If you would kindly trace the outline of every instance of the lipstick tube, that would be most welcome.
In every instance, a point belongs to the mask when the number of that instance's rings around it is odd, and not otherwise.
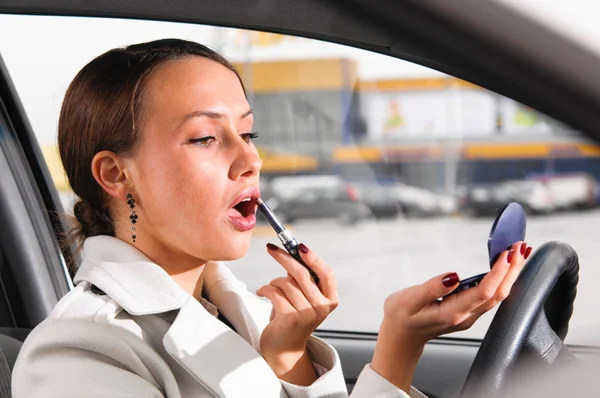
[[[319,278],[304,262],[301,257],[298,250],[298,243],[289,230],[287,230],[268,206],[262,199],[258,198],[256,202],[258,206],[258,208],[275,231],[280,241],[288,253],[308,270],[315,283],[319,285]]]

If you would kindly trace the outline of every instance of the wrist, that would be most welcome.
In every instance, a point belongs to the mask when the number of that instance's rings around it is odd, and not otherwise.
[[[274,353],[263,353],[263,357],[276,374],[284,373],[290,370],[296,363],[302,359],[306,352],[305,348],[300,350],[296,350]]]
[[[423,351],[425,342],[408,332],[400,330],[396,327],[392,327],[391,323],[384,319],[381,326],[378,336],[375,351],[371,363],[371,368],[376,372],[393,384],[407,393],[409,393],[412,380],[418,361]]]
[[[289,351],[280,353],[273,355],[263,355],[264,359],[271,368],[278,378],[292,384],[307,386],[312,384],[317,378],[317,374],[312,362],[305,348],[304,350],[298,351]]]
[[[387,349],[401,353],[402,357],[408,359],[419,358],[427,341],[427,339],[410,330],[398,326],[396,322],[384,317],[378,333],[378,341],[385,345]]]

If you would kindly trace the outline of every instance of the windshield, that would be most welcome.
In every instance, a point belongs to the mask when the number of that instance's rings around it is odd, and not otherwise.
[[[235,63],[244,80],[260,137],[255,141],[263,161],[260,186],[264,198],[300,242],[305,242],[335,268],[340,292],[340,305],[320,327],[340,331],[377,332],[383,315],[383,302],[390,293],[445,272],[456,271],[462,279],[490,270],[486,242],[496,213],[509,201],[518,200],[528,212],[527,243],[535,248],[550,240],[562,240],[574,246],[581,258],[581,276],[567,343],[597,344],[600,328],[597,308],[595,267],[600,258],[595,230],[600,223],[600,147],[563,125],[529,107],[449,75],[402,60],[346,46],[297,37],[230,28],[136,20],[0,15],[0,49],[67,209],[74,201],[57,156],[56,129],[61,102],[68,84],[83,65],[109,48],[161,38],[174,37],[202,42],[222,52]],[[265,252],[266,242],[277,243],[277,236],[261,217],[246,257],[227,265],[253,291],[284,272]],[[492,316],[490,312],[468,331],[453,336],[483,338]]]

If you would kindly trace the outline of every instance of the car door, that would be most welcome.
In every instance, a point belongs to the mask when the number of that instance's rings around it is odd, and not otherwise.
[[[60,213],[61,206],[49,173],[20,103],[4,62],[0,55],[0,207],[0,229],[2,238],[0,248],[0,276],[3,301],[0,317],[0,333],[23,338],[27,333],[47,316],[48,312],[68,290],[71,283],[66,267],[69,254],[63,255],[55,237],[64,231],[63,219],[53,216]]]
[[[589,93],[581,92],[581,108],[573,110],[569,104],[574,94],[556,79],[543,80],[556,92],[545,96],[540,83],[545,75],[531,77],[532,66],[520,66],[509,76],[504,68],[468,51],[476,40],[448,44],[435,24],[425,33],[398,14],[381,15],[383,2],[364,7],[365,12],[315,1],[272,3],[266,16],[263,6],[215,6],[206,2],[206,10],[200,13],[199,3],[182,2],[162,9],[159,5],[140,2],[134,10],[116,2],[97,7],[72,5],[38,7],[37,2],[0,2],[0,11],[8,12],[136,17],[147,21],[6,15],[2,16],[0,53],[10,55],[2,76],[2,179],[2,249],[13,278],[2,282],[20,287],[11,296],[17,303],[4,312],[26,319],[9,323],[14,329],[35,327],[70,286],[64,258],[71,253],[59,250],[55,236],[65,228],[47,213],[62,210],[45,162],[52,163],[52,154],[42,158],[38,142],[55,122],[61,91],[82,64],[111,46],[171,35],[209,42],[235,60],[244,76],[264,144],[318,157],[324,174],[334,172],[349,178],[370,176],[375,181],[399,179],[452,196],[462,184],[526,176],[523,171],[573,170],[597,176],[597,146],[562,124],[511,99],[480,88],[486,86],[515,97],[592,135],[593,104]],[[338,275],[342,304],[318,332],[338,349],[349,389],[373,354],[384,298],[389,293],[442,272],[456,270],[464,277],[486,270],[485,239],[492,220],[463,217],[459,207],[451,207],[441,218],[375,223],[349,228],[331,223],[291,225],[296,237],[306,242],[332,264]],[[492,315],[467,333],[438,338],[427,345],[413,383],[432,397],[457,397]],[[583,259],[592,264],[597,258],[594,242],[584,234],[564,235],[565,231],[589,230],[598,213],[585,214],[569,213],[564,217],[535,220],[531,240],[538,245],[551,238],[577,241]],[[282,272],[269,262],[261,248],[275,237],[266,232],[255,235],[249,255],[229,266],[252,290]],[[575,316],[571,332],[573,345],[595,345],[588,332],[600,324],[592,309],[593,278],[582,280],[579,311]],[[485,143],[474,140],[463,145],[456,144],[477,135],[482,124],[489,134]],[[440,13],[409,5],[407,9],[438,21]],[[55,116],[41,117],[37,110],[52,103]],[[155,22],[151,19],[205,23],[200,26]],[[32,44],[46,62],[30,62]],[[424,71],[418,63],[407,64],[403,58],[438,68]],[[293,62],[272,57],[295,53]],[[547,138],[553,129],[560,129],[556,142]],[[504,124],[498,126],[496,110],[502,109]],[[427,35],[434,35],[448,47],[443,49]],[[522,145],[523,136],[543,139]],[[564,141],[570,145],[571,155],[564,157]],[[53,169],[55,183],[59,186],[60,170]],[[394,20],[406,35],[400,41]],[[406,76],[394,76],[394,71],[407,68]],[[519,77],[529,80],[524,88],[518,86]],[[321,23],[305,24],[312,18],[323,18]],[[54,83],[62,69],[66,80]],[[503,50],[496,51],[499,58],[509,59]],[[9,73],[14,77],[16,90],[11,87]],[[326,43],[327,39],[355,47]],[[453,72],[464,80],[439,72]],[[29,128],[26,115],[35,119]],[[24,112],[18,104],[20,96],[24,102]],[[589,350],[578,348],[581,356]],[[382,69],[387,75],[375,75]]]

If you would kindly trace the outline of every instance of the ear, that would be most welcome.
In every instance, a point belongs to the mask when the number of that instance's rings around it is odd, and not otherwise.
[[[125,162],[123,158],[111,151],[104,150],[97,153],[92,160],[92,174],[97,182],[107,194],[118,199],[124,199],[127,193],[133,185],[129,179],[125,171]]]

